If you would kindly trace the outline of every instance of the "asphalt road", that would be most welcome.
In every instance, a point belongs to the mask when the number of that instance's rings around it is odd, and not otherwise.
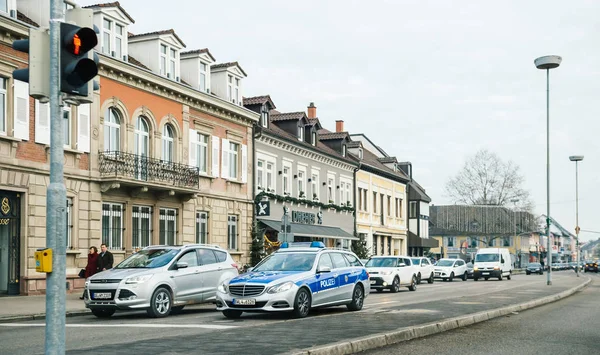
[[[490,321],[424,338],[418,339],[379,349],[360,353],[366,355],[411,354],[433,354],[437,355],[450,354],[472,355],[517,354],[521,355],[530,354],[600,354],[600,276],[587,273],[594,280],[587,288],[563,300],[516,314],[496,319]]]
[[[240,320],[228,320],[211,305],[187,307],[181,314],[159,319],[148,318],[144,312],[128,312],[116,313],[111,319],[97,319],[93,315],[67,318],[67,353],[88,353],[92,351],[134,354],[146,352],[151,353],[179,353],[226,354],[234,352],[241,354],[273,354],[325,344],[351,337],[357,337],[413,324],[419,324],[467,313],[473,313],[489,307],[518,303],[539,296],[546,292],[544,276],[532,275],[519,275],[510,280],[481,282],[468,281],[438,282],[431,284],[421,284],[415,293],[404,289],[398,295],[387,292],[370,294],[361,312],[346,312],[346,306],[314,311],[305,319],[293,320],[286,314],[244,314]],[[0,354],[43,354],[44,344],[44,321],[28,321],[18,323],[0,324]],[[554,273],[556,292],[574,286],[577,281],[572,273]]]

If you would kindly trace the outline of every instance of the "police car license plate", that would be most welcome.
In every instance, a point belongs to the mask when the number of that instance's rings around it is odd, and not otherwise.
[[[234,299],[233,302],[233,304],[238,305],[255,305],[256,302],[255,299]]]
[[[97,292],[93,294],[93,298],[96,299],[110,299],[112,295],[111,294],[110,292],[105,293],[101,293]]]

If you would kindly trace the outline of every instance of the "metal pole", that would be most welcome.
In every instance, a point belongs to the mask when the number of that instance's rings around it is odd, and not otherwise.
[[[545,69],[547,70],[547,222],[546,234],[547,236],[547,262],[548,266],[547,279],[547,285],[552,285],[552,272],[551,268],[552,260],[552,250],[550,238],[550,130],[549,107],[549,69]]]
[[[579,233],[578,212],[578,161],[575,161],[576,165],[576,259],[577,257],[576,266],[576,271],[577,277],[580,277],[579,270]]]
[[[50,107],[51,113],[50,168],[50,183],[47,189],[47,210],[46,227],[47,235],[46,246],[53,249],[52,272],[47,274],[46,305],[45,350],[46,355],[65,354],[65,347],[66,255],[66,189],[64,183],[63,166],[64,162],[63,121],[61,113],[60,93],[59,89],[60,81],[60,61],[59,56],[60,34],[60,23],[64,21],[63,1],[59,0],[50,0]]]

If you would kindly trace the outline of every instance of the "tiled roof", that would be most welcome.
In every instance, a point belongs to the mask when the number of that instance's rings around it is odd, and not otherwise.
[[[184,47],[185,47],[185,43],[179,38],[173,29],[167,29],[169,30],[164,30],[151,32],[139,34],[136,34],[128,33],[129,38],[134,38],[146,36],[159,35],[165,35],[170,34],[174,36],[182,45]]]
[[[128,59],[127,57],[129,63],[147,70],[151,70],[149,68],[130,55],[128,55]]]
[[[222,63],[216,64],[211,66],[211,69],[226,68],[234,66],[238,66],[239,68],[246,77],[247,75],[237,61],[236,62],[232,62]]]
[[[199,49],[182,52],[181,51],[180,55],[194,54],[198,54],[207,53],[212,60],[214,61],[216,60],[213,55],[212,55],[208,49],[209,48],[205,48],[203,49]]]
[[[401,171],[395,171],[389,168],[382,163],[376,155],[371,152],[367,149],[363,149],[363,159],[361,160],[361,164],[369,166],[388,175],[394,176],[406,180],[411,179],[405,174]],[[349,155],[353,155],[351,152]]]
[[[305,117],[305,112],[301,111],[297,112],[281,113],[275,114],[271,113],[270,116],[271,121],[275,122],[280,121],[295,120],[299,120]]]
[[[378,158],[379,161],[385,164],[386,163],[396,163],[398,158],[394,157],[387,156],[387,157]]]
[[[343,139],[349,136],[347,132],[320,132],[326,130],[320,130],[319,133],[319,139],[322,140],[328,140]]]
[[[308,119],[310,125],[314,125],[318,123],[320,124],[320,122],[318,118],[312,118]]]
[[[101,8],[116,7],[121,11],[122,11],[125,16],[132,22],[130,23],[135,23],[135,20],[121,7],[119,2],[117,0],[116,2],[108,3],[95,4],[93,5],[83,6],[83,8]]]
[[[258,105],[262,105],[266,103],[266,102],[270,102],[271,108],[276,108],[275,104],[273,102],[270,97],[270,95],[262,95],[264,96],[260,96],[245,98],[243,98],[243,105],[245,106]]]
[[[38,24],[29,18],[19,11],[17,11],[17,20],[21,21],[30,25],[37,27],[39,27],[39,24]]]
[[[351,141],[347,143],[347,147],[350,148],[359,148],[361,146],[361,142],[359,141]]]

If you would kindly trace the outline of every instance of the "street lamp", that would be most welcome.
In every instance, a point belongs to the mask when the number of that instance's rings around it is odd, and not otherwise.
[[[510,200],[514,205],[513,217],[514,231],[514,240],[515,250],[516,252],[518,247],[519,251],[517,254],[519,259],[519,269],[521,266],[520,253],[520,249],[521,247],[519,242],[517,245],[517,234],[516,215],[516,207],[517,209],[516,203],[520,200],[515,198]]]
[[[580,229],[578,221],[578,162],[582,161],[584,157],[582,156],[571,156],[569,157],[570,161],[574,161],[576,166],[576,229],[575,227],[576,235],[576,272],[578,278],[579,276],[579,264],[580,260],[579,251],[579,233]]]
[[[551,265],[552,257],[552,250],[550,240],[550,139],[549,116],[549,70],[556,68],[561,64],[562,58],[559,56],[551,55],[537,58],[534,62],[536,67],[542,70],[546,70],[547,78],[547,103],[546,107],[547,111],[547,174],[547,205],[546,226],[547,244],[548,248],[547,253],[547,262],[549,266],[547,276],[547,285],[552,285]]]

